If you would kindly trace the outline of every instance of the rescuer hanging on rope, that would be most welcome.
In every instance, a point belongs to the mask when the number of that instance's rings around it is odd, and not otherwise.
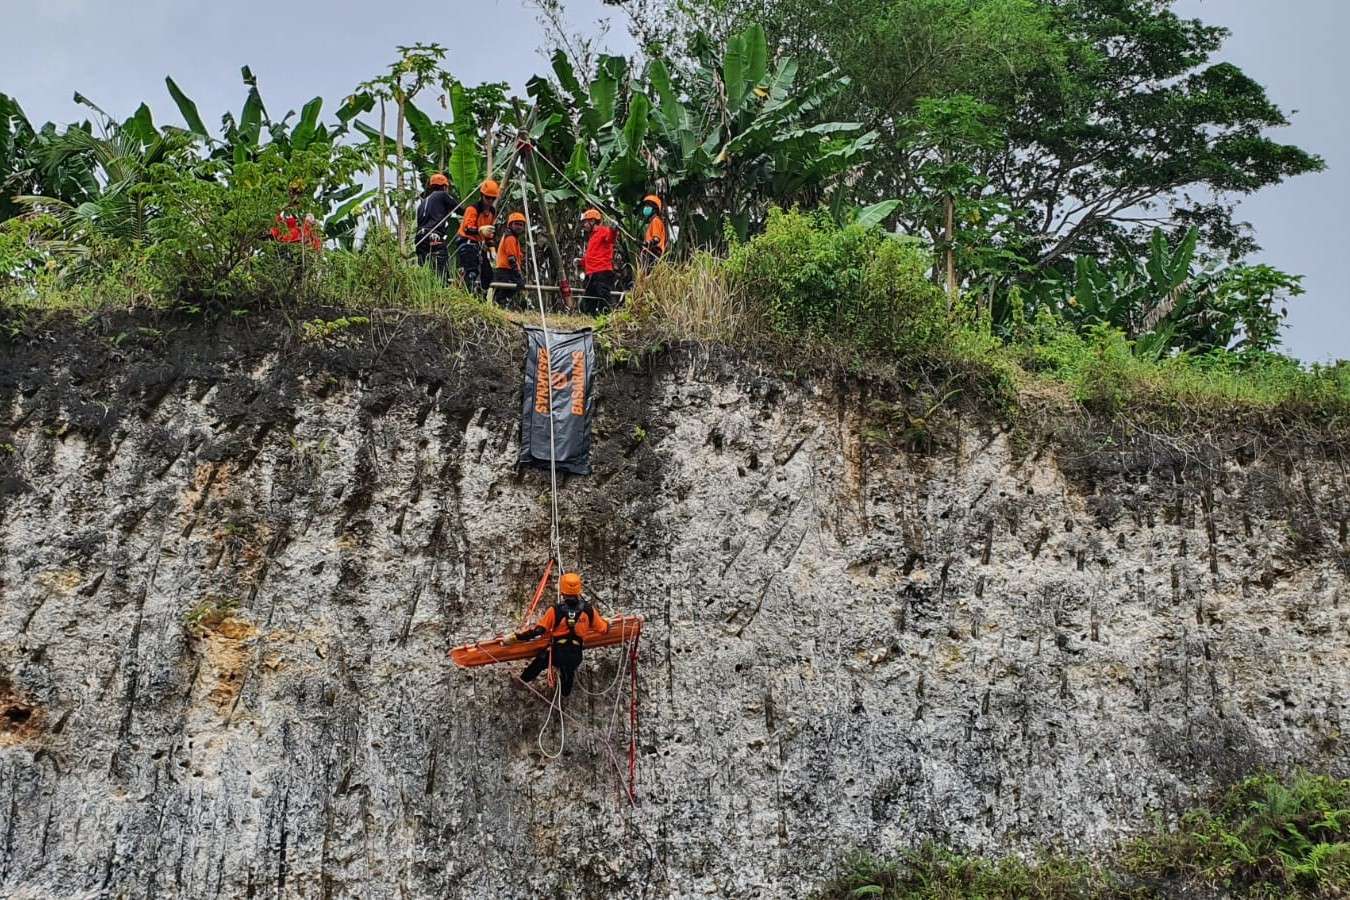
[[[489,179],[482,182],[479,190],[481,199],[466,209],[456,236],[457,258],[461,277],[467,289],[476,292],[486,289],[491,279],[491,263],[488,257],[495,231],[496,211],[496,202],[500,194],[500,186],[497,181]]]
[[[518,641],[526,641],[546,634],[551,637],[550,646],[540,650],[519,677],[520,681],[527,684],[535,679],[551,665],[558,671],[561,681],[561,694],[565,697],[571,693],[576,672],[582,660],[583,641],[606,634],[610,624],[584,597],[581,577],[576,572],[568,572],[561,577],[559,588],[562,597],[561,601],[550,607],[533,626],[508,637],[503,643],[509,645]]]

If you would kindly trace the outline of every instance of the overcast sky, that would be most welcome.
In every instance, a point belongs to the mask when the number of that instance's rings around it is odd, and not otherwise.
[[[142,100],[148,101],[160,121],[177,121],[177,112],[164,87],[164,75],[173,75],[212,126],[226,109],[238,110],[244,95],[238,72],[248,63],[259,78],[264,99],[273,114],[298,107],[317,93],[335,104],[359,82],[381,71],[393,58],[395,45],[436,41],[450,48],[449,67],[464,81],[505,80],[518,87],[543,67],[541,27],[519,0],[452,2],[340,0],[0,0],[0,17],[8,37],[0,63],[0,92],[17,96],[31,119],[68,121],[84,115],[70,98],[77,89],[115,115],[128,116]],[[1287,339],[1289,350],[1308,361],[1350,356],[1350,117],[1344,111],[1344,48],[1350,40],[1350,2],[1340,0],[1178,0],[1178,11],[1230,27],[1233,33],[1224,55],[1268,87],[1275,101],[1293,114],[1293,125],[1276,136],[1325,156],[1330,170],[1267,190],[1243,202],[1240,216],[1256,225],[1266,262],[1307,276],[1308,294],[1293,305]],[[568,0],[574,27],[593,32],[608,12],[599,0]],[[621,23],[609,34],[612,47],[629,49]]]

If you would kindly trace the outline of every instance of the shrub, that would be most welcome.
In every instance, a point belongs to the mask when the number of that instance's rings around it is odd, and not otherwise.
[[[403,254],[394,235],[386,229],[372,227],[367,232],[360,246],[353,250],[338,249],[327,252],[321,262],[316,299],[335,306],[362,309],[397,308],[444,315],[460,321],[472,318],[504,323],[506,318],[499,308],[463,290],[455,280],[446,285],[432,269],[418,265]]]
[[[824,213],[772,210],[763,233],[733,248],[726,264],[735,286],[766,311],[770,325],[783,334],[835,339],[864,349],[895,350],[913,347],[941,333],[945,321],[941,291],[927,279],[932,262],[921,248],[856,224],[839,228]]]
[[[324,155],[297,154],[288,158],[270,147],[255,161],[242,161],[230,167],[219,161],[206,162],[198,172],[163,165],[152,168],[152,180],[142,188],[159,213],[152,221],[148,258],[162,294],[183,302],[220,301],[239,303],[286,299],[303,295],[307,276],[313,271],[318,255],[301,244],[278,244],[270,234],[281,211],[303,218],[317,211],[309,186],[321,179]]]
[[[1000,900],[1092,898],[1103,900],[1155,900],[1183,896],[1233,896],[1270,899],[1350,896],[1350,781],[1298,773],[1285,780],[1263,774],[1238,783],[1212,806],[1187,812],[1175,830],[1158,832],[1129,842],[1109,866],[1083,858],[1050,853],[1027,861],[1016,857],[988,858],[954,852],[930,843],[888,859],[857,853],[845,859],[834,879],[818,894],[820,900],[847,900],[870,897],[880,900]]]
[[[1067,900],[1071,898],[1126,897],[1131,895],[1114,887],[1114,880],[1086,859],[1050,854],[1028,862],[1014,857],[989,859],[955,853],[930,843],[906,852],[897,860],[884,860],[866,855],[855,855],[846,861],[838,877],[820,894],[820,900],[851,900],[870,897],[880,900],[1024,900]]]
[[[678,265],[659,265],[644,277],[629,296],[626,308],[608,319],[617,331],[631,323],[650,327],[659,340],[689,340],[733,344],[749,337],[763,323],[743,291],[736,290],[731,283],[725,262],[706,253],[699,253],[686,263]]]
[[[1176,830],[1136,840],[1127,852],[1127,867],[1136,874],[1153,877],[1181,878],[1265,897],[1345,896],[1350,890],[1350,781],[1300,773],[1285,782],[1271,776],[1251,777],[1231,789],[1213,809],[1200,809],[1187,813]]]

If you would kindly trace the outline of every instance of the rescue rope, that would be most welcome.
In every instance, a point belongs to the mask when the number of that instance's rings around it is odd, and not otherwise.
[[[608,734],[602,746],[614,769],[616,777],[621,785],[623,774],[623,770],[615,753],[612,744],[613,734]],[[570,719],[576,727],[585,729],[587,724],[558,704],[557,709],[559,715],[560,723],[565,719]],[[553,705],[550,698],[528,682],[522,682],[525,688],[543,702]],[[486,647],[480,648],[496,663],[502,663],[506,662],[495,655]],[[475,694],[476,695],[477,668],[474,672]],[[633,746],[630,742],[630,758],[633,753]]]
[[[551,506],[551,541],[554,557],[560,569],[563,568],[560,540],[560,522],[557,481],[553,377],[554,348],[548,325],[540,279],[532,225],[531,211],[528,196],[528,184],[523,183],[521,195],[526,223],[527,238],[532,251],[529,256],[534,275],[537,300],[545,343],[548,365],[547,370],[543,375],[548,385]],[[536,378],[541,376],[536,365]],[[523,168],[524,162],[519,160]]]
[[[585,199],[593,203],[598,207],[602,207],[614,215],[615,227],[631,241],[639,243],[637,238],[622,227],[621,220],[621,213],[613,206],[602,201],[571,180],[564,172],[536,147],[533,152],[559,175],[562,179]]]
[[[555,760],[561,756],[564,750],[566,738],[565,725],[561,700],[561,680],[555,686],[552,698],[549,702],[549,709],[547,717],[541,727],[537,737],[537,745],[542,755],[551,761]],[[558,726],[559,734],[556,752],[551,753],[544,746],[544,737],[554,716],[555,709],[558,715]]]
[[[639,694],[638,663],[639,655],[638,646],[640,635],[635,635],[630,643],[629,666],[631,679],[630,690],[630,737],[628,763],[628,798],[631,806],[637,803],[636,785],[637,781],[637,754],[639,738]]]

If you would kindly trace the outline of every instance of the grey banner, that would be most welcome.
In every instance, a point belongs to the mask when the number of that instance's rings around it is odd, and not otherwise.
[[[589,329],[575,332],[549,332],[550,345],[546,347],[543,329],[525,328],[527,342],[522,403],[520,464],[548,469],[550,459],[550,421],[548,377],[552,380],[552,400],[553,442],[558,470],[576,474],[590,475],[591,418],[594,406],[593,385],[595,361],[593,333]]]

